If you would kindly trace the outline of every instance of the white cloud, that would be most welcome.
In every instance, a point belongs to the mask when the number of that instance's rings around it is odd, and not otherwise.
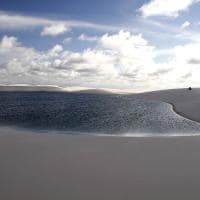
[[[48,18],[45,18],[30,16],[23,15],[10,13],[8,12],[0,11],[0,30],[14,30],[21,29],[26,30],[32,28],[41,28],[42,30],[41,35],[50,35],[54,36],[55,35],[62,34],[67,31],[71,28],[84,28],[102,30],[117,30],[120,28],[110,26],[92,23],[84,21],[70,20],[56,20]]]
[[[200,57],[198,53],[200,50],[200,43],[198,43],[194,42],[196,43],[191,43],[174,47],[173,50],[175,56],[173,61],[171,61],[171,65],[174,65],[174,74],[173,79],[174,77],[174,80],[176,75],[178,79],[183,82],[183,85],[188,84],[188,85],[191,84],[195,87],[199,86],[200,81],[199,80],[199,75],[200,71],[199,64],[198,60],[200,60]]]
[[[98,37],[96,36],[90,36],[83,34],[82,34],[77,38],[82,41],[86,41],[93,42],[98,40]]]
[[[159,49],[150,45],[146,39],[141,35],[135,35],[125,31],[121,31],[115,34],[106,34],[99,37],[96,47],[86,49],[81,52],[74,52],[65,50],[62,46],[58,44],[46,51],[38,51],[34,49],[25,47],[19,43],[15,37],[4,36],[0,42],[0,84],[25,84],[48,85],[57,85],[65,87],[73,86],[77,86],[99,88],[107,88],[124,89],[151,90],[175,87],[182,87],[190,85],[200,84],[198,75],[200,74],[200,58],[198,53],[200,50],[200,43],[191,43],[186,45],[176,46],[166,51],[162,51],[162,55],[169,52],[174,56],[168,61],[164,61],[160,63],[156,63],[154,58],[158,55]]]
[[[18,43],[16,38],[4,36],[0,43],[0,83],[3,84],[5,83],[10,84],[29,84],[33,83],[38,84],[45,84],[49,85],[48,83],[65,86],[73,85],[82,84],[92,85],[96,83],[98,86],[98,82],[103,79],[108,79],[109,76],[111,81],[114,75],[115,77],[116,72],[112,64],[112,58],[103,51],[92,49],[94,50],[87,49],[80,53],[68,51],[64,51],[62,46],[57,44],[53,48],[48,50],[44,52],[35,50],[30,48],[24,47]]]
[[[180,13],[180,12],[186,10],[194,3],[198,2],[199,0],[161,0],[150,0],[150,1],[142,6],[139,10],[142,14],[144,17],[157,16],[178,17]]]
[[[142,34],[136,35],[134,35],[127,31],[121,30],[118,34],[114,34],[112,35],[106,34],[101,37],[98,42],[102,47],[110,49],[116,49],[119,51],[121,51],[127,54],[132,54],[132,51],[136,49],[145,48],[148,44],[148,42],[143,38]]]
[[[150,46],[147,41],[143,38],[141,34],[137,35],[133,35],[129,32],[126,32],[122,30],[118,34],[110,35],[106,34],[101,37],[98,42],[99,47],[104,49],[104,50],[109,52],[114,58],[115,56],[115,66],[116,66],[118,70],[120,75],[125,77],[129,79],[131,81],[137,81],[141,82],[145,81],[148,76],[148,73],[153,73],[155,69],[154,68],[154,60],[153,62],[154,54],[154,47]],[[148,66],[148,68],[145,67]]]
[[[72,41],[72,37],[68,37],[63,40],[63,44],[65,44],[65,45],[71,42]]]
[[[52,36],[56,36],[64,33],[69,31],[71,29],[65,25],[67,24],[60,23],[58,24],[54,24],[44,27],[43,31],[41,33],[42,36],[46,36],[48,35]]]
[[[29,16],[14,14],[10,14],[12,13],[0,11],[0,29],[21,29],[33,27],[40,27],[48,25],[52,23],[52,20],[47,19],[43,18]]]
[[[50,55],[53,57],[55,57],[59,55],[59,52],[60,54],[63,50],[63,47],[60,45],[58,44],[56,45],[51,49],[47,52],[49,52],[49,56]]]
[[[18,45],[20,43],[17,42],[17,38],[16,37],[12,37],[4,36],[2,39],[1,43],[0,44],[0,48],[5,50],[8,49],[12,48],[13,47]]]
[[[190,26],[192,24],[188,21],[185,21],[181,26],[182,29],[184,29]]]
[[[181,28],[181,26],[173,25],[168,23],[164,23],[160,22],[155,19],[145,18],[146,19],[141,18],[137,20],[143,27],[147,26],[148,27],[144,30],[143,31],[148,37],[152,37],[153,38],[152,41],[156,40],[163,40],[162,45],[165,43],[165,45],[168,46],[168,44],[166,45],[166,41],[170,41],[170,43],[179,43],[181,44],[191,42],[200,42],[200,33],[197,31],[191,28],[189,29],[185,28]],[[193,25],[195,25],[194,21],[190,26]]]

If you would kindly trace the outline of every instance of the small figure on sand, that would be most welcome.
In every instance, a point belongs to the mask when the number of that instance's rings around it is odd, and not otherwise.
[[[187,89],[191,91],[193,89],[190,87]]]

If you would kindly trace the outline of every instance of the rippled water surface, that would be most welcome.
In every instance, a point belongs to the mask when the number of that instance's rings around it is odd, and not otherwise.
[[[200,124],[182,117],[173,112],[172,106],[166,103],[154,101],[146,101],[135,98],[124,96],[104,94],[88,94],[66,93],[40,92],[0,92],[0,125],[13,125],[18,127],[41,130],[47,130],[61,131],[67,134],[112,134],[116,135],[137,134],[170,134],[175,133],[179,134],[190,133],[196,133],[200,132]]]

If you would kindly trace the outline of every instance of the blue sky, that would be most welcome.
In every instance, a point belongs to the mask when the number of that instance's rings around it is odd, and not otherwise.
[[[137,15],[137,11],[132,8],[136,7],[140,7],[142,5],[142,1],[119,0],[101,0],[103,1],[85,0],[84,1],[78,0],[75,1],[71,0],[65,0],[51,1],[45,0],[40,2],[38,1],[26,1],[20,0],[6,1],[4,0],[0,2],[0,10],[12,14],[17,14],[21,15],[38,17],[47,18],[53,20],[77,20],[95,23],[102,25],[115,26],[119,26],[118,29],[127,27],[132,24],[133,15]],[[65,35],[60,35],[56,38],[41,38],[38,30],[35,29],[34,31],[26,29],[26,32],[22,29],[19,30],[5,30],[0,34],[3,35],[7,33],[11,35],[15,31],[15,35],[22,39],[25,44],[30,45],[35,45],[40,49],[48,48],[48,46],[55,42],[59,40],[64,39]],[[83,27],[74,29],[70,32],[68,32],[67,36],[76,36],[82,32],[88,32],[94,34],[98,34],[107,33],[107,30],[103,30],[87,29],[82,30]],[[34,40],[40,40],[44,45],[37,45]]]
[[[134,91],[141,91],[162,89],[178,87],[186,87],[190,85],[195,87],[199,85],[198,75],[199,71],[200,57],[197,52],[200,50],[200,14],[198,13],[200,6],[199,0],[182,0],[181,2],[177,0],[105,0],[100,1],[90,0],[64,0],[50,1],[0,0],[0,84],[10,85],[17,84],[46,85],[55,85],[68,88],[105,88],[113,90]]]
[[[127,11],[131,14],[135,11],[131,8],[139,7],[145,2],[143,1],[117,0],[100,0],[102,1],[86,0],[83,1],[79,0],[74,1],[72,0],[56,0],[58,1],[52,0],[34,1],[18,0],[14,0],[10,1],[2,0],[0,4],[1,4],[1,9],[9,11],[21,12],[31,14],[47,15],[56,17],[61,16],[75,19],[84,20],[96,21],[103,22],[115,20],[120,20]]]

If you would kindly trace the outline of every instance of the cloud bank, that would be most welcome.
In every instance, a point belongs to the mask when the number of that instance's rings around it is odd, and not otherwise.
[[[33,48],[26,47],[21,44],[16,37],[12,37],[4,36],[0,42],[0,84],[24,84],[47,85],[56,85],[64,87],[86,87],[99,88],[122,89],[136,89],[142,91],[175,87],[180,86],[187,86],[191,84],[199,84],[199,77],[197,76],[200,72],[199,63],[200,58],[198,53],[200,50],[200,43],[192,43],[185,45],[177,46],[167,51],[173,54],[173,58],[169,61],[157,63],[154,59],[158,56],[156,47],[149,45],[148,41],[140,34],[133,34],[123,30],[114,34],[105,34],[98,38],[94,48],[87,48],[80,52],[75,52],[64,49],[62,45],[58,44],[46,51],[39,51]]]

